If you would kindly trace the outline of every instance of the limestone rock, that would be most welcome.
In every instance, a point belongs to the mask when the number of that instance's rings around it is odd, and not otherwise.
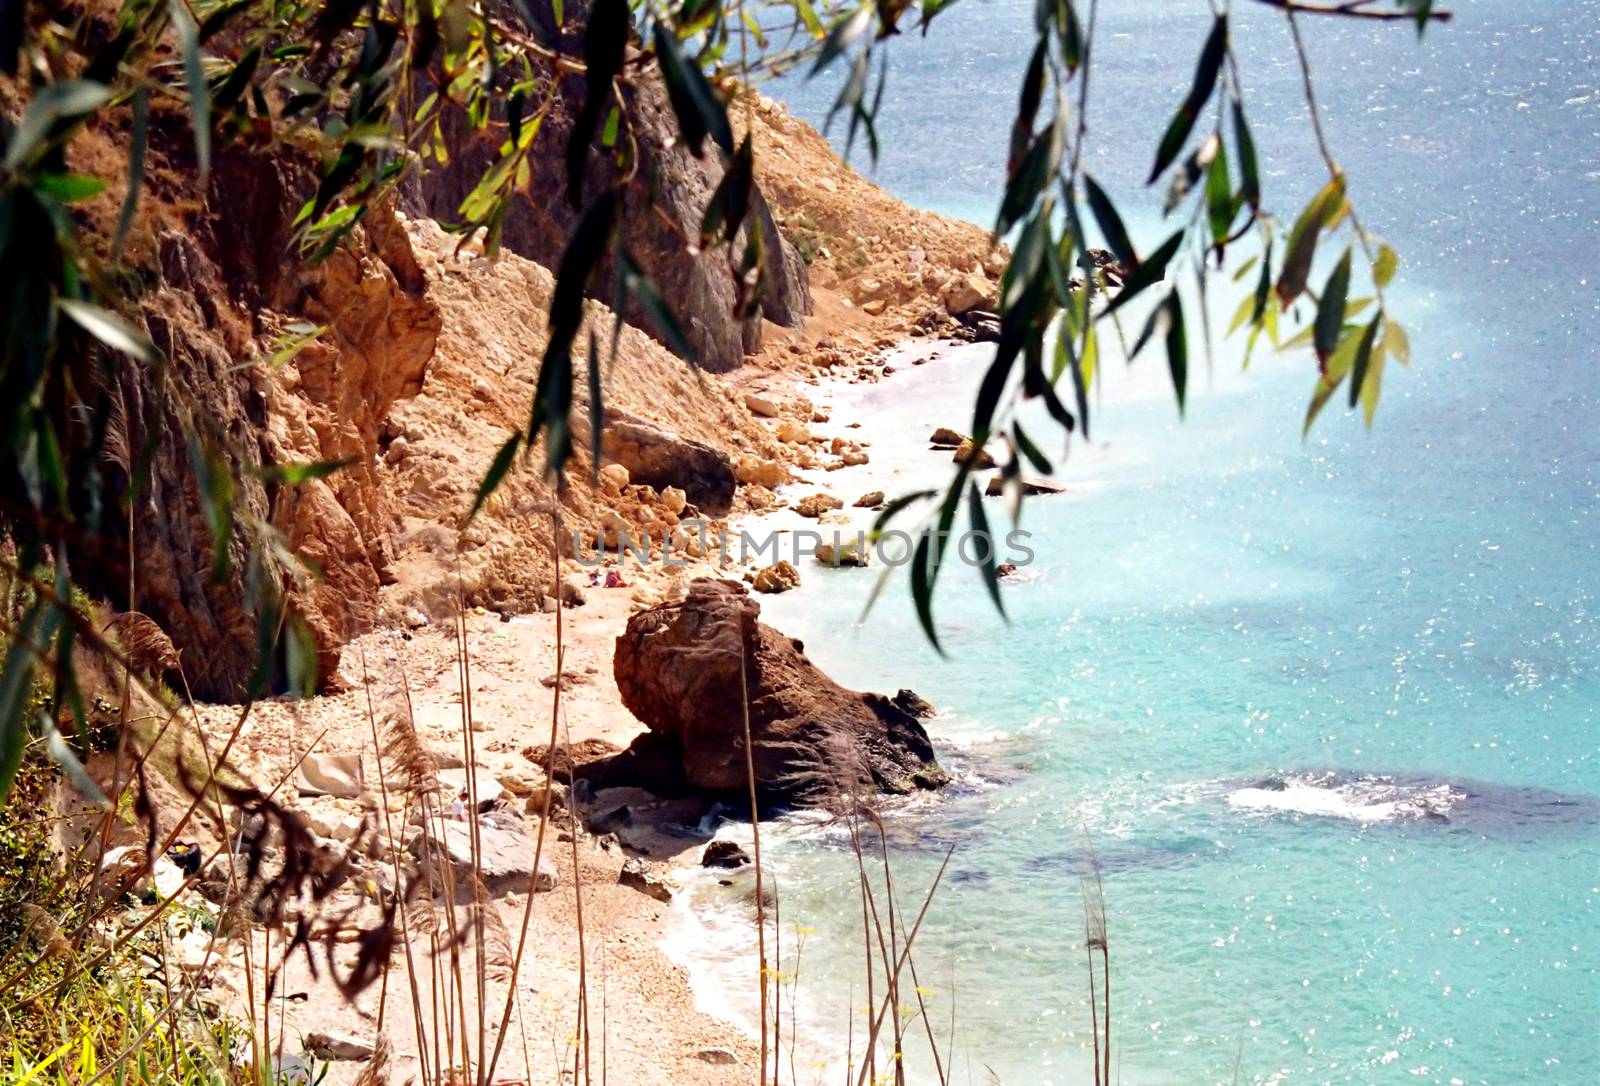
[[[1064,485],[1049,481],[1030,477],[1022,477],[1019,481],[1023,494],[1029,496],[1056,494],[1066,493],[1067,489]],[[984,492],[989,496],[996,496],[1004,493],[1004,481],[1001,475],[997,474],[989,479]]]
[[[479,852],[477,873],[491,891],[526,891],[534,857],[534,839],[524,831],[503,829],[480,819],[477,829]],[[472,871],[472,829],[466,823],[444,819],[433,842],[436,852],[442,852],[442,859],[455,868],[457,880],[470,878]],[[557,871],[547,857],[541,855],[535,889],[539,893],[553,890],[557,883]]]
[[[745,456],[740,459],[736,471],[736,476],[739,483],[764,487],[769,490],[774,489],[786,481],[788,477],[787,469],[779,462],[751,456]]]
[[[942,297],[947,311],[954,315],[959,315],[975,309],[993,309],[996,303],[997,293],[995,286],[984,276],[974,273],[955,277],[943,288]]]
[[[770,803],[815,803],[842,787],[902,792],[944,783],[926,732],[918,722],[883,695],[853,692],[832,681],[805,657],[799,643],[758,622],[759,607],[740,582],[700,578],[691,582],[685,599],[661,604],[632,616],[615,649],[614,670],[624,705],[654,732],[672,741],[688,785],[710,791],[738,793],[748,786],[742,736],[747,708],[758,792]]]
[[[626,416],[609,414],[602,434],[602,448],[607,457],[627,468],[633,484],[646,484],[661,490],[671,487],[683,491],[687,501],[711,516],[725,516],[731,509],[737,482],[731,461],[727,454],[706,444],[681,437],[653,424]],[[575,418],[573,430],[588,429]]]
[[[754,576],[752,584],[756,591],[767,593],[780,593],[798,587],[800,583],[800,577],[796,568],[786,560],[782,560],[761,569]]]
[[[844,506],[841,500],[831,495],[823,493],[814,493],[799,500],[794,507],[796,512],[803,516],[815,519],[821,517],[824,512],[840,509]]]
[[[618,878],[619,884],[635,889],[661,902],[671,902],[674,892],[671,883],[647,862],[636,857],[628,859],[624,864]]]
[[[374,1044],[363,1038],[349,1034],[318,1030],[306,1034],[304,1041],[305,1050],[316,1058],[329,1061],[367,1061],[374,1055]]]
[[[814,553],[816,559],[820,564],[837,567],[865,568],[870,564],[870,549],[857,540],[818,543]]]
[[[755,393],[746,393],[743,398],[745,406],[755,415],[767,418],[776,418],[780,416],[780,410],[777,404],[769,398]]]
[[[357,798],[365,788],[364,772],[361,755],[339,755],[314,753],[305,757],[295,772],[294,783],[301,795],[310,796],[326,795],[342,798]]]
[[[996,462],[992,454],[985,449],[977,448],[970,439],[964,439],[958,447],[952,459],[957,463],[969,464],[973,467],[979,469],[985,469],[994,467]]]

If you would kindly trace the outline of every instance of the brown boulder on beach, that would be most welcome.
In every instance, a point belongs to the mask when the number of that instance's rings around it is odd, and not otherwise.
[[[760,607],[739,582],[704,578],[693,581],[684,600],[664,603],[635,614],[615,644],[614,675],[625,706],[654,732],[671,740],[680,752],[685,779],[693,788],[738,794],[748,786],[743,738],[747,706],[757,787],[765,803],[815,805],[843,791],[864,790],[898,793],[941,786],[948,779],[937,763],[927,732],[914,717],[884,695],[847,690],[829,678],[805,657],[802,644],[758,622]]]

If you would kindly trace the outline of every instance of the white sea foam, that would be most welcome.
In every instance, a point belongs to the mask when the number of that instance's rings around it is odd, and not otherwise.
[[[1402,784],[1382,778],[1342,778],[1326,775],[1287,778],[1235,790],[1227,796],[1228,806],[1243,810],[1344,819],[1364,824],[1431,818],[1447,818],[1455,805],[1465,798],[1465,794],[1443,783],[1424,786]]]

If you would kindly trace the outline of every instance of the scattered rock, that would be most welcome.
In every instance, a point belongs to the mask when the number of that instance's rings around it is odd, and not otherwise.
[[[709,843],[701,854],[701,866],[708,868],[738,868],[752,863],[751,857],[738,843],[720,838]]]
[[[976,448],[970,438],[961,442],[952,459],[957,463],[969,464],[976,469],[985,469],[994,467],[996,462],[993,456],[985,449]]]
[[[804,656],[801,644],[758,622],[760,607],[740,582],[702,578],[691,581],[685,599],[664,603],[632,616],[615,649],[614,669],[623,704],[653,732],[671,741],[680,758],[685,780],[692,788],[740,793],[748,786],[743,738],[746,712],[754,744],[752,752],[758,789],[769,802],[802,804],[818,802],[840,789],[864,787],[899,793],[943,781],[930,741],[921,724],[885,696],[847,690],[831,680]]]
[[[959,447],[968,439],[958,432],[947,427],[939,427],[933,431],[929,438],[930,444],[936,447],[953,449]]]
[[[843,508],[843,501],[827,493],[815,493],[800,499],[794,506],[795,511],[802,516],[819,519],[824,512]]]
[[[764,396],[754,393],[746,393],[743,398],[745,406],[755,415],[767,418],[776,418],[780,416],[780,409],[774,401]]]
[[[993,309],[997,298],[996,288],[985,276],[971,273],[955,277],[945,285],[942,291],[942,298],[949,313],[958,316],[974,309]]]
[[[870,549],[859,540],[853,540],[833,543],[823,542],[817,545],[814,554],[817,561],[821,564],[835,567],[866,568],[870,561]]]
[[[673,894],[673,886],[651,866],[639,858],[631,858],[624,863],[618,878],[619,884],[633,888],[661,902],[671,902]]]
[[[709,1047],[698,1050],[695,1054],[697,1058],[709,1064],[720,1065],[733,1065],[738,1063],[737,1056],[729,1049],[722,1047]]]
[[[508,798],[512,796],[492,771],[482,766],[475,766],[470,781],[467,770],[463,768],[439,770],[436,775],[440,786],[442,800],[446,807],[459,798],[465,803],[469,797],[469,784],[476,797],[479,812],[486,811],[502,798]]]
[[[794,419],[785,418],[780,420],[774,430],[774,437],[780,442],[795,444],[806,444],[812,440],[809,429],[806,424]]]
[[[856,508],[874,508],[885,503],[885,493],[879,489],[864,494],[853,503]]]
[[[711,516],[723,516],[730,512],[737,482],[730,458],[719,449],[678,435],[644,421],[608,412],[602,435],[604,455],[628,469],[632,482],[657,488],[676,487],[684,492],[688,501]]]
[[[374,1045],[365,1039],[348,1034],[325,1031],[312,1031],[304,1037],[304,1050],[316,1058],[328,1061],[367,1061],[374,1055]]]
[[[338,755],[313,753],[303,759],[295,773],[294,784],[301,795],[310,796],[326,795],[341,798],[357,798],[365,789],[364,772],[360,755]]]
[[[527,832],[499,828],[480,819],[477,830],[479,849],[477,872],[488,889],[495,891],[525,890],[532,867],[534,855],[534,840]],[[445,819],[434,842],[435,850],[442,850],[444,859],[457,869],[457,880],[470,879],[472,872],[472,830],[467,824]],[[557,884],[557,872],[547,857],[541,856],[535,886],[537,892],[550,892]]]
[[[1033,496],[1065,493],[1067,489],[1064,485],[1045,480],[1023,476],[1019,481],[1024,495]],[[1004,481],[1001,475],[997,474],[989,479],[985,489],[986,496],[995,496],[1003,494],[1005,489]]]
[[[601,485],[604,492],[614,495],[620,494],[630,483],[630,474],[627,468],[619,463],[611,463],[603,466],[600,471]]]
[[[800,577],[796,568],[785,559],[763,568],[754,575],[753,586],[756,591],[767,593],[780,593],[798,587],[800,583]]]
[[[935,716],[937,711],[933,705],[914,691],[907,688],[901,688],[894,696],[892,700],[900,708],[911,716],[921,719],[927,719]]]
[[[740,460],[736,470],[737,482],[750,485],[757,485],[771,490],[784,483],[788,477],[788,470],[781,463],[752,456],[744,456]]]

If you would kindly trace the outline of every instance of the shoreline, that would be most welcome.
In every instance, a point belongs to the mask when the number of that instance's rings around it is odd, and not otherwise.
[[[520,1001],[533,1046],[527,1081],[539,1084],[541,1063],[554,1069],[568,1060],[543,1061],[535,1053],[571,1035],[577,953],[571,886],[575,875],[582,880],[591,986],[604,972],[609,1026],[607,1064],[633,1081],[740,1083],[760,1057],[748,1032],[750,1020],[696,990],[694,967],[669,951],[675,911],[692,907],[681,900],[662,904],[616,881],[625,854],[598,835],[580,831],[575,848],[554,813],[543,851],[559,872],[556,892],[536,895],[519,985],[540,998]],[[420,740],[447,765],[463,763],[462,711],[454,632],[434,622],[364,634],[347,645],[342,669],[350,689],[301,703],[274,701],[258,704],[240,735],[235,759],[256,779],[275,779],[290,771],[299,752],[360,753],[374,776],[376,759],[367,712],[368,691],[379,705],[403,696]],[[543,775],[528,754],[547,741],[555,666],[553,614],[498,616],[477,606],[466,617],[475,758],[480,767],[505,782]],[[635,609],[676,593],[694,576],[741,576],[751,564],[718,569],[698,561],[681,569],[624,570],[628,587],[609,589],[582,584],[584,606],[563,609],[562,728],[574,746],[598,742],[621,748],[646,729],[623,708],[609,667],[612,645]],[[280,984],[308,997],[289,1006],[287,1030],[363,1033],[377,1026],[370,992],[349,1008],[297,958],[286,965]],[[870,463],[834,472],[800,469],[780,491],[791,500],[803,493],[864,489],[900,468]],[[415,1051],[408,1007],[390,1006],[383,1029],[396,1052]],[[658,865],[680,884],[687,870],[696,870],[705,841],[694,841]],[[767,509],[728,517],[731,532],[758,523],[806,522],[790,509]],[[233,706],[196,706],[209,735],[225,738],[237,715]],[[498,911],[515,944],[526,898],[520,890],[497,896]],[[318,825],[360,811],[358,802],[301,801]],[[794,394],[818,401],[853,385],[835,378],[813,386],[793,377]],[[828,429],[874,443],[871,420],[835,416]],[[891,353],[949,354],[959,343],[912,338]],[[347,1082],[361,1064],[334,1063],[329,1083]],[[735,1063],[709,1064],[698,1053],[725,1049]],[[509,1036],[500,1074],[521,1058]],[[752,963],[750,1002],[757,1000]],[[808,561],[802,577],[820,568]]]

